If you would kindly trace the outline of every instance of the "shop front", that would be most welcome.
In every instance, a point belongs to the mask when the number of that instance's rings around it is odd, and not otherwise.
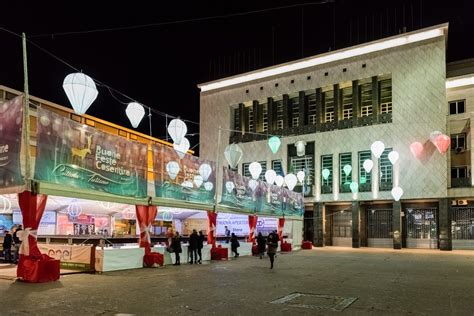
[[[474,207],[465,205],[467,206],[463,206],[451,207],[451,223],[452,241],[452,245],[453,249],[466,250],[474,250]]]
[[[325,240],[327,245],[339,247],[352,247],[352,212],[350,206],[346,206],[342,205],[338,206],[327,205],[325,214],[326,236]]]
[[[371,206],[367,208],[366,213],[367,242],[367,247],[393,248],[393,226],[392,228],[393,213],[391,208],[380,208]]]
[[[404,211],[404,228],[403,232],[405,247],[410,248],[435,249],[439,248],[438,241],[438,208],[434,206],[432,207],[406,207]]]

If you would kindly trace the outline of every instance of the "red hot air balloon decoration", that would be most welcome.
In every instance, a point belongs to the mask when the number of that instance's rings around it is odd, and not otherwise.
[[[411,153],[418,159],[422,157],[421,156],[423,152],[423,144],[422,144],[419,142],[414,142],[410,145],[410,149]]]
[[[442,134],[438,135],[437,135],[432,142],[436,147],[440,153],[444,155],[447,151],[450,145],[451,141],[450,137],[446,135]]]

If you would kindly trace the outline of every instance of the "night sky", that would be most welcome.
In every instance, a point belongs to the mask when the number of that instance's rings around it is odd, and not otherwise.
[[[199,122],[199,91],[196,84],[243,72],[325,52],[396,34],[405,26],[407,31],[449,21],[448,62],[474,57],[474,1],[443,1],[439,4],[432,1],[358,1],[338,0],[319,3],[315,1],[163,1],[59,1],[55,5],[50,1],[16,1],[2,2],[2,16],[0,26],[18,33],[26,32],[30,40],[53,53],[92,77],[157,110],[194,121]],[[30,94],[64,105],[70,105],[62,89],[62,81],[67,74],[74,71],[30,44],[28,48]],[[21,40],[0,30],[1,50],[0,83],[18,90],[23,90]],[[99,96],[87,113],[131,128],[125,113],[125,105],[120,103],[103,87],[99,87]],[[159,23],[264,10],[284,6],[294,6],[288,8],[235,16],[122,30],[73,34],[61,33]],[[153,115],[153,135],[165,137],[165,123],[163,118]],[[138,131],[148,133],[148,124],[143,120]],[[199,139],[197,135],[189,137],[192,147],[198,143]],[[190,132],[199,132],[198,125],[188,124]],[[130,101],[117,93],[115,97],[124,102]],[[304,6],[295,6],[303,3],[310,3]]]

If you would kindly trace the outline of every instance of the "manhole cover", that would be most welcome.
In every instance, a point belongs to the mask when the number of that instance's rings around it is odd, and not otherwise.
[[[356,298],[317,294],[293,293],[278,299],[270,302],[270,303],[275,304],[285,304],[294,307],[306,308],[310,309],[321,310],[342,311],[358,299]]]

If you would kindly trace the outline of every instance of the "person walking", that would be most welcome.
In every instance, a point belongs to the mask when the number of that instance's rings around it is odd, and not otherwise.
[[[260,258],[261,260],[265,254],[266,245],[266,241],[261,232],[259,232],[257,238],[257,245],[258,251]]]
[[[204,236],[202,232],[203,231],[199,231],[199,233],[197,243],[197,253],[199,257],[198,263],[201,264],[202,264],[202,252],[204,240]]]
[[[181,238],[179,234],[180,233],[176,231],[175,235],[172,240],[171,247],[173,251],[175,254],[175,264],[173,265],[180,265],[180,253],[182,252],[181,243]]]
[[[14,259],[14,263],[18,263],[19,259],[19,253],[21,242],[21,241],[19,238],[20,231],[22,231],[22,225],[19,225],[13,234],[13,241],[15,246]]]
[[[4,237],[3,245],[4,255],[4,259],[6,263],[11,263],[12,259],[11,253],[11,249],[13,240],[13,238],[10,232],[8,231],[6,231],[6,233]]]
[[[231,246],[231,251],[235,254],[234,256],[236,259],[239,255],[238,251],[237,253],[237,248],[240,247],[240,244],[238,240],[236,235],[233,233],[232,232],[230,240]]]
[[[274,259],[277,251],[278,245],[278,236],[274,233],[270,233],[267,239],[267,247],[268,245],[267,253],[270,259],[271,266],[270,269],[273,269],[274,265]]]
[[[196,230],[194,228],[191,235],[190,234],[189,243],[189,255],[191,259],[189,263],[191,264],[196,263],[197,265],[197,257],[198,239],[198,235]]]
[[[226,243],[229,243],[230,239],[231,233],[227,226],[225,226],[225,231]]]

